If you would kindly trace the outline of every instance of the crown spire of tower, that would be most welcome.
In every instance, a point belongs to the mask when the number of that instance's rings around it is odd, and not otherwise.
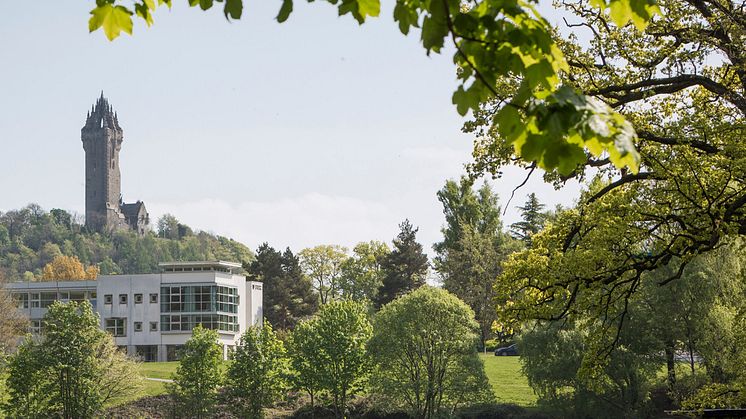
[[[115,113],[111,104],[109,103],[102,89],[100,96],[92,107],[90,112],[87,116],[85,126],[87,128],[105,128],[121,130]]]

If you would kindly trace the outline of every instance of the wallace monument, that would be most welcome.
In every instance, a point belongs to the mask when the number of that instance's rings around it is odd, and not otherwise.
[[[117,115],[102,93],[96,103],[88,114],[85,124],[81,131],[81,136],[85,153],[85,225],[89,230],[106,233],[119,229],[131,229],[143,235],[150,220],[144,204],[139,200],[134,203],[126,204],[122,201],[121,190],[121,177],[119,165],[119,153],[123,140],[123,130],[119,125]]]

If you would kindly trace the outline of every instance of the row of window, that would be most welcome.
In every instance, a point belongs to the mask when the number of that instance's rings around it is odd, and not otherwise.
[[[126,336],[127,328],[127,318],[106,318],[105,321],[105,330],[111,334],[116,337],[122,337]],[[149,322],[149,332],[158,332],[158,322]],[[142,332],[143,328],[143,322],[134,322],[134,332]]]
[[[161,312],[168,313],[197,312],[215,312],[238,313],[239,296],[237,288],[213,285],[191,285],[189,286],[165,286],[161,288]]]
[[[128,301],[128,294],[119,294],[119,305],[127,305]],[[104,294],[104,304],[109,305],[113,304],[113,294]],[[139,294],[134,294],[134,304],[143,304],[143,294],[137,293]],[[151,293],[149,296],[149,302],[153,304],[158,304],[158,293]]]
[[[190,331],[200,323],[204,328],[230,332],[238,332],[239,328],[237,316],[214,314],[190,314],[188,315],[161,315],[161,330],[165,332],[168,331]]]
[[[22,309],[35,308],[48,308],[54,301],[59,300],[64,302],[71,301],[81,302],[88,299],[95,301],[96,297],[96,292],[72,291],[63,291],[59,292],[38,292],[26,293],[28,292],[13,293],[13,297],[16,299],[18,308]]]

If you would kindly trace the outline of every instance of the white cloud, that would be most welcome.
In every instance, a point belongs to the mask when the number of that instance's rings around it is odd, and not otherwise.
[[[181,221],[194,228],[205,230],[236,239],[253,248],[266,241],[276,248],[290,247],[295,250],[319,244],[338,244],[349,246],[361,241],[374,239],[389,241],[395,233],[398,219],[395,213],[382,203],[341,196],[330,196],[317,193],[311,193],[300,196],[273,201],[247,201],[235,204],[215,199],[205,199],[193,202],[175,203],[147,202],[153,225],[163,213],[172,213]]]

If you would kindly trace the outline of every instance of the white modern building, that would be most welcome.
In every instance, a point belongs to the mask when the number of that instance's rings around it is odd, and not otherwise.
[[[18,302],[18,308],[26,313],[31,321],[32,332],[39,332],[48,306],[54,301],[90,301],[101,320],[101,327],[113,335],[118,346],[146,361],[168,361],[177,359],[177,351],[191,336],[192,329],[198,324],[218,331],[225,359],[248,327],[262,323],[262,283],[250,281],[236,273],[241,264],[219,261],[214,262],[173,262],[160,264],[161,272],[156,274],[120,275],[103,275],[92,281],[54,281],[9,283],[7,287]]]

